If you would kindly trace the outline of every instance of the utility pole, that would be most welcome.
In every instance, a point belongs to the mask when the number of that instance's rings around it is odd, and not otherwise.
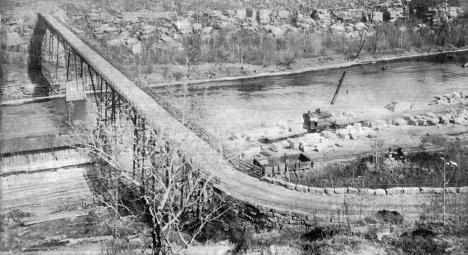
[[[446,218],[446,184],[446,161],[445,156],[447,155],[444,155],[443,162],[444,166],[443,167],[443,201],[443,223],[445,226]]]

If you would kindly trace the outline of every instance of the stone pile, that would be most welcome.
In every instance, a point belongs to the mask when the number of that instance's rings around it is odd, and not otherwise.
[[[457,103],[466,102],[467,99],[468,101],[468,93],[464,92],[452,92],[454,93],[447,94],[443,96],[434,96],[435,100],[435,101],[430,104],[439,104],[444,105]]]
[[[459,125],[464,125],[468,124],[468,111],[465,109],[457,111],[451,109],[449,113],[441,114],[435,114],[431,112],[428,112],[421,115],[407,115],[403,118],[398,118],[393,120],[391,124],[399,126],[408,125],[423,126],[444,125],[452,124]]]

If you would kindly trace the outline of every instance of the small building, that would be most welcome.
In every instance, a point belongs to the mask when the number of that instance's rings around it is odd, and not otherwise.
[[[326,129],[330,127],[332,119],[332,115],[327,111],[322,111],[318,109],[314,112],[310,112],[303,114],[303,128],[307,130],[309,132],[318,132],[324,129]]]
[[[300,154],[286,155],[280,157],[258,158],[254,158],[253,163],[256,166],[262,168],[262,176],[272,177],[277,176],[283,176],[286,172],[290,171],[305,170],[309,170],[313,167],[313,163],[310,158],[301,153]]]

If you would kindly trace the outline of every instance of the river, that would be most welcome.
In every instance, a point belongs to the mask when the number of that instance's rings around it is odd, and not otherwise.
[[[354,66],[348,68],[324,70],[278,77],[269,77],[260,79],[241,81],[234,85],[230,82],[212,84],[208,87],[200,86],[190,86],[187,91],[180,87],[174,87],[168,92],[159,91],[165,94],[167,98],[175,99],[177,105],[181,106],[185,102],[197,102],[204,115],[200,120],[201,124],[212,132],[217,132],[222,134],[236,132],[245,133],[264,128],[269,129],[276,126],[286,126],[294,130],[302,130],[302,113],[320,108],[339,114],[346,112],[351,112],[355,115],[369,117],[383,116],[393,113],[384,107],[393,101],[410,102],[416,108],[426,108],[435,95],[443,95],[449,93],[463,91],[468,94],[468,69],[460,66],[467,61],[467,56],[460,56],[456,59],[441,64],[439,59],[411,61]],[[330,104],[343,71],[347,73],[334,107]]]
[[[468,92],[468,69],[460,67],[468,60],[466,56],[458,56],[456,60],[441,64],[439,59],[385,63],[355,66],[347,68],[324,70],[284,76],[262,78],[233,82],[215,83],[208,86],[190,86],[186,92],[180,87],[172,87],[167,91],[160,88],[155,90],[162,93],[176,105],[181,107],[184,101],[197,104],[196,116],[200,116],[199,121],[205,128],[221,137],[233,133],[259,132],[264,133],[273,132],[280,127],[298,131],[302,130],[302,114],[319,108],[328,110],[338,115],[344,112],[351,112],[355,115],[371,118],[392,113],[384,107],[396,100],[427,106],[434,96],[463,91]],[[0,132],[3,138],[54,133],[65,133],[69,131],[68,121],[83,121],[89,117],[90,103],[67,104],[63,99],[40,103],[0,108]],[[17,68],[11,65],[4,65],[2,75],[2,101],[44,95],[43,80],[25,72],[25,68]],[[344,70],[347,73],[335,104],[331,107],[330,102],[335,92],[339,80]]]

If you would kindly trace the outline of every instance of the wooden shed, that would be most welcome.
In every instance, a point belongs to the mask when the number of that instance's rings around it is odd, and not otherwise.
[[[255,158],[252,163],[262,169],[262,176],[273,177],[278,175],[282,176],[288,171],[309,170],[313,167],[313,163],[310,158],[301,153],[300,154],[286,155],[279,157],[259,158]]]
[[[332,121],[332,115],[327,111],[320,111],[320,109],[318,109],[314,112],[310,112],[303,114],[303,128],[307,130],[309,132],[318,132],[324,129],[325,129],[329,128],[331,124],[330,121]]]

